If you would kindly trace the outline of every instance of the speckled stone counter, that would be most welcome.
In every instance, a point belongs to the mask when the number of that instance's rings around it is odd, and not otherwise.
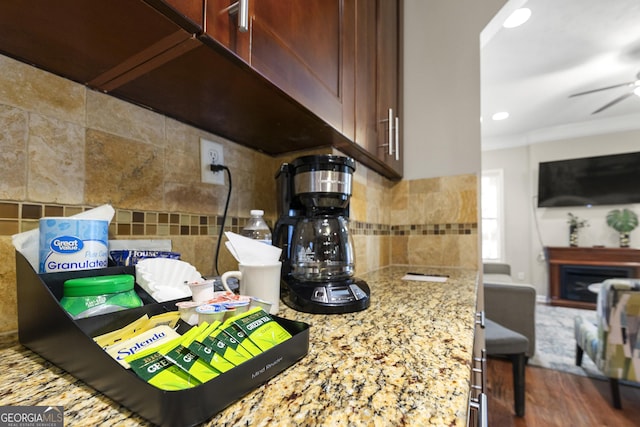
[[[216,415],[204,425],[255,426],[277,425],[288,426],[378,426],[411,425],[466,426],[476,298],[476,270],[413,267],[389,267],[359,277],[367,281],[372,291],[371,305],[366,311],[339,315],[315,315],[297,312],[281,304],[280,316],[311,324],[309,354],[297,363]],[[148,422],[20,345],[16,334],[0,336],[0,357],[2,369],[0,385],[0,406],[37,405],[60,405],[64,407],[65,425],[148,426]],[[446,283],[400,280],[408,270],[450,275]]]

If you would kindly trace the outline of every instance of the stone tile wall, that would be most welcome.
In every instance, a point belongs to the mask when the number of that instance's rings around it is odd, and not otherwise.
[[[392,192],[390,219],[392,236],[391,245],[391,263],[396,264],[425,264],[443,266],[457,266],[477,269],[479,256],[478,217],[478,206],[479,184],[476,174],[464,175],[399,182]]]
[[[232,171],[233,188],[225,230],[240,231],[252,208],[264,208],[267,221],[273,224],[276,215],[274,175],[280,164],[301,155],[328,152],[320,150],[279,157],[267,156],[211,134],[5,57],[0,58],[0,214],[0,333],[17,329],[15,257],[10,235],[35,228],[41,216],[68,216],[108,202],[117,210],[110,228],[110,239],[170,239],[174,249],[205,275],[213,274],[215,248],[227,194],[227,187],[200,183],[199,141],[201,137],[219,142],[224,146],[225,163]],[[418,264],[475,267],[477,262],[477,181],[475,176],[450,177],[394,183],[358,164],[355,174],[351,210],[351,232],[354,241],[357,272],[364,272],[391,264]],[[220,255],[220,271],[235,268],[235,262],[224,248]]]

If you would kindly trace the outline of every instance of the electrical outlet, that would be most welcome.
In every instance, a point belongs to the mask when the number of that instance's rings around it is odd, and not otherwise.
[[[224,175],[224,171],[213,172],[210,167],[213,164],[217,164],[224,165],[224,159],[223,148],[222,144],[214,142],[201,138],[200,141],[201,177],[201,182],[220,185],[225,185]]]

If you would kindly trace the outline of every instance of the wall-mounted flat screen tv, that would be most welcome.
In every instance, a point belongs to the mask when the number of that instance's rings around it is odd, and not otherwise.
[[[593,205],[607,205],[640,203],[640,152],[628,153],[557,161],[543,162],[539,163],[538,192],[538,207],[586,206]]]

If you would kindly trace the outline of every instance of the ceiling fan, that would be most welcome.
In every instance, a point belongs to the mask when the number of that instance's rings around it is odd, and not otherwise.
[[[591,90],[573,94],[569,96],[570,98],[593,93],[596,92],[612,89],[620,87],[629,87],[629,91],[611,101],[593,112],[592,114],[596,114],[620,102],[634,94],[640,96],[640,72],[638,72],[636,76],[636,80],[619,84],[614,85]]]

